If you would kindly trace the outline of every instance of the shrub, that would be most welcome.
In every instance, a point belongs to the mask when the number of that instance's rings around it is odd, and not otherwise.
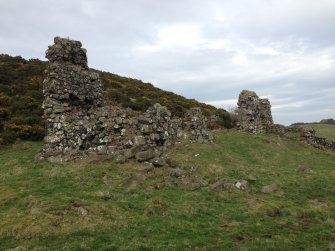
[[[14,143],[17,138],[17,136],[15,132],[11,131],[7,131],[0,134],[0,145],[5,145]]]
[[[24,125],[8,124],[6,132],[9,131],[11,131],[15,133],[17,138],[35,140],[39,140],[43,138],[44,130],[45,129],[41,126],[37,125],[32,126],[30,125]]]
[[[0,118],[4,120],[5,120],[9,117],[10,113],[9,109],[5,108],[0,108]]]
[[[0,106],[3,106],[4,107],[9,105],[11,100],[11,98],[5,94],[4,93],[0,93]]]

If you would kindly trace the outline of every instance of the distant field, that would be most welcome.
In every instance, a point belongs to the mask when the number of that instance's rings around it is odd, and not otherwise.
[[[312,127],[316,132],[316,134],[317,136],[327,138],[332,140],[335,141],[335,125],[329,124],[305,124],[300,126],[307,128],[305,127]]]
[[[170,177],[168,168],[157,168],[152,172],[141,171],[141,165],[134,162],[119,166],[112,161],[97,162],[88,160],[71,162],[63,165],[35,161],[34,157],[41,147],[41,143],[22,142],[12,146],[0,148],[0,250],[18,248],[15,250],[335,250],[335,153],[316,149],[304,143],[269,135],[254,135],[233,131],[226,131],[218,134],[216,143],[208,145],[183,143],[171,149],[168,153],[179,162],[179,168],[185,173],[185,177]],[[207,184],[223,178],[230,182],[245,178],[255,187],[251,193],[243,192],[233,187],[221,190],[212,190]],[[200,182],[204,183],[203,187],[190,191],[176,185],[185,182]],[[274,183],[278,186],[278,190],[268,194],[261,192],[262,187]]]

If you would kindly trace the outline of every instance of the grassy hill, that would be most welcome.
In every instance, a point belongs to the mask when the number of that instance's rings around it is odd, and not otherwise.
[[[178,170],[185,175],[177,177],[167,168],[157,168],[150,172],[143,171],[143,166],[133,162],[123,165],[117,165],[112,160],[100,162],[93,160],[70,162],[65,165],[34,161],[34,156],[41,148],[41,142],[23,142],[0,148],[0,251],[18,247],[29,250],[217,250],[335,250],[335,243],[335,153],[319,150],[300,142],[269,135],[252,135],[232,130],[217,133],[216,143],[208,145],[183,143],[169,150],[168,154],[178,161]],[[211,184],[222,177],[230,184],[241,179],[248,180],[254,188],[250,193],[241,191],[231,186],[225,189],[212,190]],[[279,189],[272,193],[263,193],[261,187],[275,183]],[[193,184],[203,184],[199,188]]]
[[[0,144],[13,143],[17,138],[33,140],[39,140],[43,138],[44,134],[44,121],[42,118],[43,111],[41,107],[43,99],[42,89],[43,73],[47,63],[36,59],[25,60],[21,57],[14,57],[7,55],[0,54]],[[102,81],[105,85],[106,95],[111,104],[132,108],[133,110],[144,111],[150,106],[155,103],[159,103],[165,106],[171,111],[173,115],[179,117],[183,116],[186,110],[192,107],[200,107],[207,116],[216,114],[219,118],[218,122],[210,124],[211,128],[223,126],[229,128],[234,127],[234,120],[229,113],[222,109],[218,109],[210,105],[205,104],[192,99],[187,99],[179,95],[156,88],[152,84],[106,72],[97,71],[100,75]]]
[[[335,125],[333,124],[329,124],[313,123],[309,123],[311,124],[306,124],[300,125],[301,127],[308,128],[313,128],[316,132],[316,134],[317,136],[327,138],[333,141],[335,141]]]

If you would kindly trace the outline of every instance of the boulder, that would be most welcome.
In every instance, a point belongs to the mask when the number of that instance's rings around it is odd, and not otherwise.
[[[135,154],[135,159],[139,162],[147,161],[155,157],[155,154],[153,150],[149,149],[149,150],[139,152]]]
[[[168,170],[169,176],[177,178],[183,176],[185,173],[185,171],[179,168],[169,168],[169,172]]]
[[[240,180],[236,182],[235,182],[234,186],[238,189],[249,193],[252,192],[252,187],[250,183],[248,181],[244,180]]]
[[[169,157],[167,159],[166,157],[166,162],[169,167],[174,168],[178,166],[178,164],[176,160]]]
[[[224,179],[221,179],[217,181],[210,185],[210,188],[213,190],[219,190],[229,188],[231,185],[228,181]]]
[[[166,161],[164,157],[157,157],[153,158],[150,162],[156,167],[163,167],[166,163]]]
[[[126,162],[126,157],[123,155],[117,155],[116,160],[115,159],[116,163],[122,164]]]
[[[278,188],[277,184],[273,183],[274,184],[267,185],[262,187],[261,191],[264,193],[272,193],[278,190]]]

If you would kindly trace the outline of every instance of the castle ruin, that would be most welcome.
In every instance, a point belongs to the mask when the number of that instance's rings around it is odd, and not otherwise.
[[[165,107],[159,104],[155,104],[144,113],[135,112],[129,108],[126,109],[109,105],[105,97],[102,83],[97,72],[88,67],[87,62],[86,50],[82,48],[81,42],[63,38],[56,37],[53,45],[48,48],[46,53],[49,63],[45,72],[45,78],[43,82],[43,93],[45,98],[43,103],[44,115],[46,122],[46,135],[44,139],[44,148],[38,157],[52,161],[59,162],[86,157],[92,154],[116,156],[119,161],[135,158],[139,161],[146,161],[160,156],[166,147],[173,145],[177,141],[183,139],[194,142],[207,143],[213,141],[213,136],[207,128],[206,118],[202,114],[200,108],[192,108],[186,114],[185,118],[173,119],[170,111]]]

